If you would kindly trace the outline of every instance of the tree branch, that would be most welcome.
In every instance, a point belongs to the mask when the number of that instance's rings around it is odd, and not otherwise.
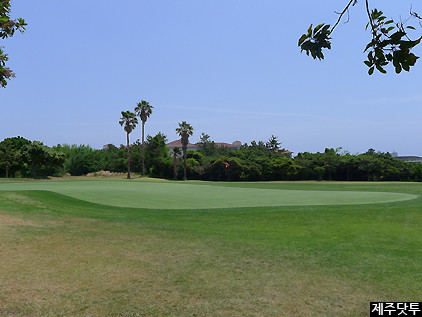
[[[376,30],[374,25],[373,22],[369,7],[369,2],[370,1],[366,0],[366,9],[368,17],[371,27],[372,33],[371,31],[373,39],[375,38],[375,36]]]
[[[344,9],[341,13],[337,13],[339,14],[339,17],[337,21],[332,28],[331,27],[330,34],[335,29],[340,22],[343,16],[346,12],[348,12],[350,6],[354,6],[356,4],[357,0],[350,0],[346,7]]]

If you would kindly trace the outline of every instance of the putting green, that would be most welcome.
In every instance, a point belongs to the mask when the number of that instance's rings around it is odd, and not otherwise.
[[[97,180],[93,181],[45,181],[0,183],[0,191],[19,190],[43,190],[55,192],[90,202],[113,206],[143,208],[164,209],[193,209],[275,206],[333,205],[368,204],[403,201],[416,198],[416,195],[384,192],[336,191],[288,190],[244,188],[225,186],[199,185],[182,183],[160,182],[118,181]]]

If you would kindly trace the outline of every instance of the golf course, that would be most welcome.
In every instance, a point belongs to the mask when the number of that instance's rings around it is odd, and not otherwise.
[[[67,177],[62,180],[0,180],[0,316],[300,316],[368,316],[370,301],[420,301],[422,292],[422,183],[378,182],[237,182],[171,181],[142,178],[126,180],[120,176],[108,178]]]

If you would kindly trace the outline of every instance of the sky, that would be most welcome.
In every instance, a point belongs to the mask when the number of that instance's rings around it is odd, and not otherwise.
[[[50,146],[58,144],[87,144],[97,149],[108,143],[119,145],[126,142],[125,132],[118,122],[123,110],[132,110],[140,100],[145,100],[155,107],[146,124],[146,134],[164,133],[170,141],[178,139],[175,130],[180,122],[187,121],[195,130],[189,142],[196,143],[204,132],[215,142],[232,142],[238,140],[244,143],[261,140],[266,141],[273,135],[278,137],[283,147],[295,153],[324,151],[325,147],[342,149],[353,154],[365,152],[370,148],[384,152],[396,152],[400,155],[422,155],[421,133],[422,111],[422,60],[410,72],[397,75],[390,66],[387,74],[368,75],[363,51],[370,38],[370,33],[364,29],[367,22],[364,1],[359,1],[332,35],[333,50],[325,52],[325,61],[316,61],[300,52],[296,42],[310,25],[322,23],[334,24],[338,16],[334,11],[341,11],[349,1],[209,0],[82,0],[68,1],[46,0],[33,1],[13,0],[12,5],[12,18],[24,17],[28,24],[26,32],[0,42],[10,59],[8,65],[17,75],[5,88],[0,88],[0,139],[19,135],[31,140],[39,140]],[[417,1],[390,1],[372,0],[371,6],[383,10],[387,17],[405,20],[412,5],[413,10],[422,13],[422,4]],[[131,142],[141,137],[140,125],[131,135]],[[422,56],[422,48],[416,48],[416,55]]]

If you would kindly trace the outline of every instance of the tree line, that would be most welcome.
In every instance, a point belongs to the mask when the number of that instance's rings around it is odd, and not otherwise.
[[[372,149],[360,154],[340,153],[339,149],[328,148],[324,151],[315,153],[303,152],[292,158],[285,154],[277,138],[273,136],[266,142],[253,140],[250,144],[244,144],[237,150],[216,146],[209,136],[203,133],[198,144],[198,151],[186,150],[184,155],[180,148],[170,152],[166,146],[167,138],[164,134],[159,133],[154,136],[147,135],[143,146],[141,141],[137,140],[129,145],[131,156],[131,171],[140,175],[145,170],[146,176],[170,179],[191,179],[217,181],[270,181],[295,180],[377,181],[422,181],[422,164],[404,162],[394,158],[388,153],[377,152]],[[103,170],[126,173],[128,161],[127,146],[121,145],[117,147],[110,144],[100,150],[94,149],[87,145],[71,145],[65,144],[49,147],[38,141],[31,141],[20,137],[6,138],[0,142],[0,177],[27,177],[40,178],[52,175],[61,176],[67,173],[75,176]],[[184,129],[179,126],[180,132]]]

